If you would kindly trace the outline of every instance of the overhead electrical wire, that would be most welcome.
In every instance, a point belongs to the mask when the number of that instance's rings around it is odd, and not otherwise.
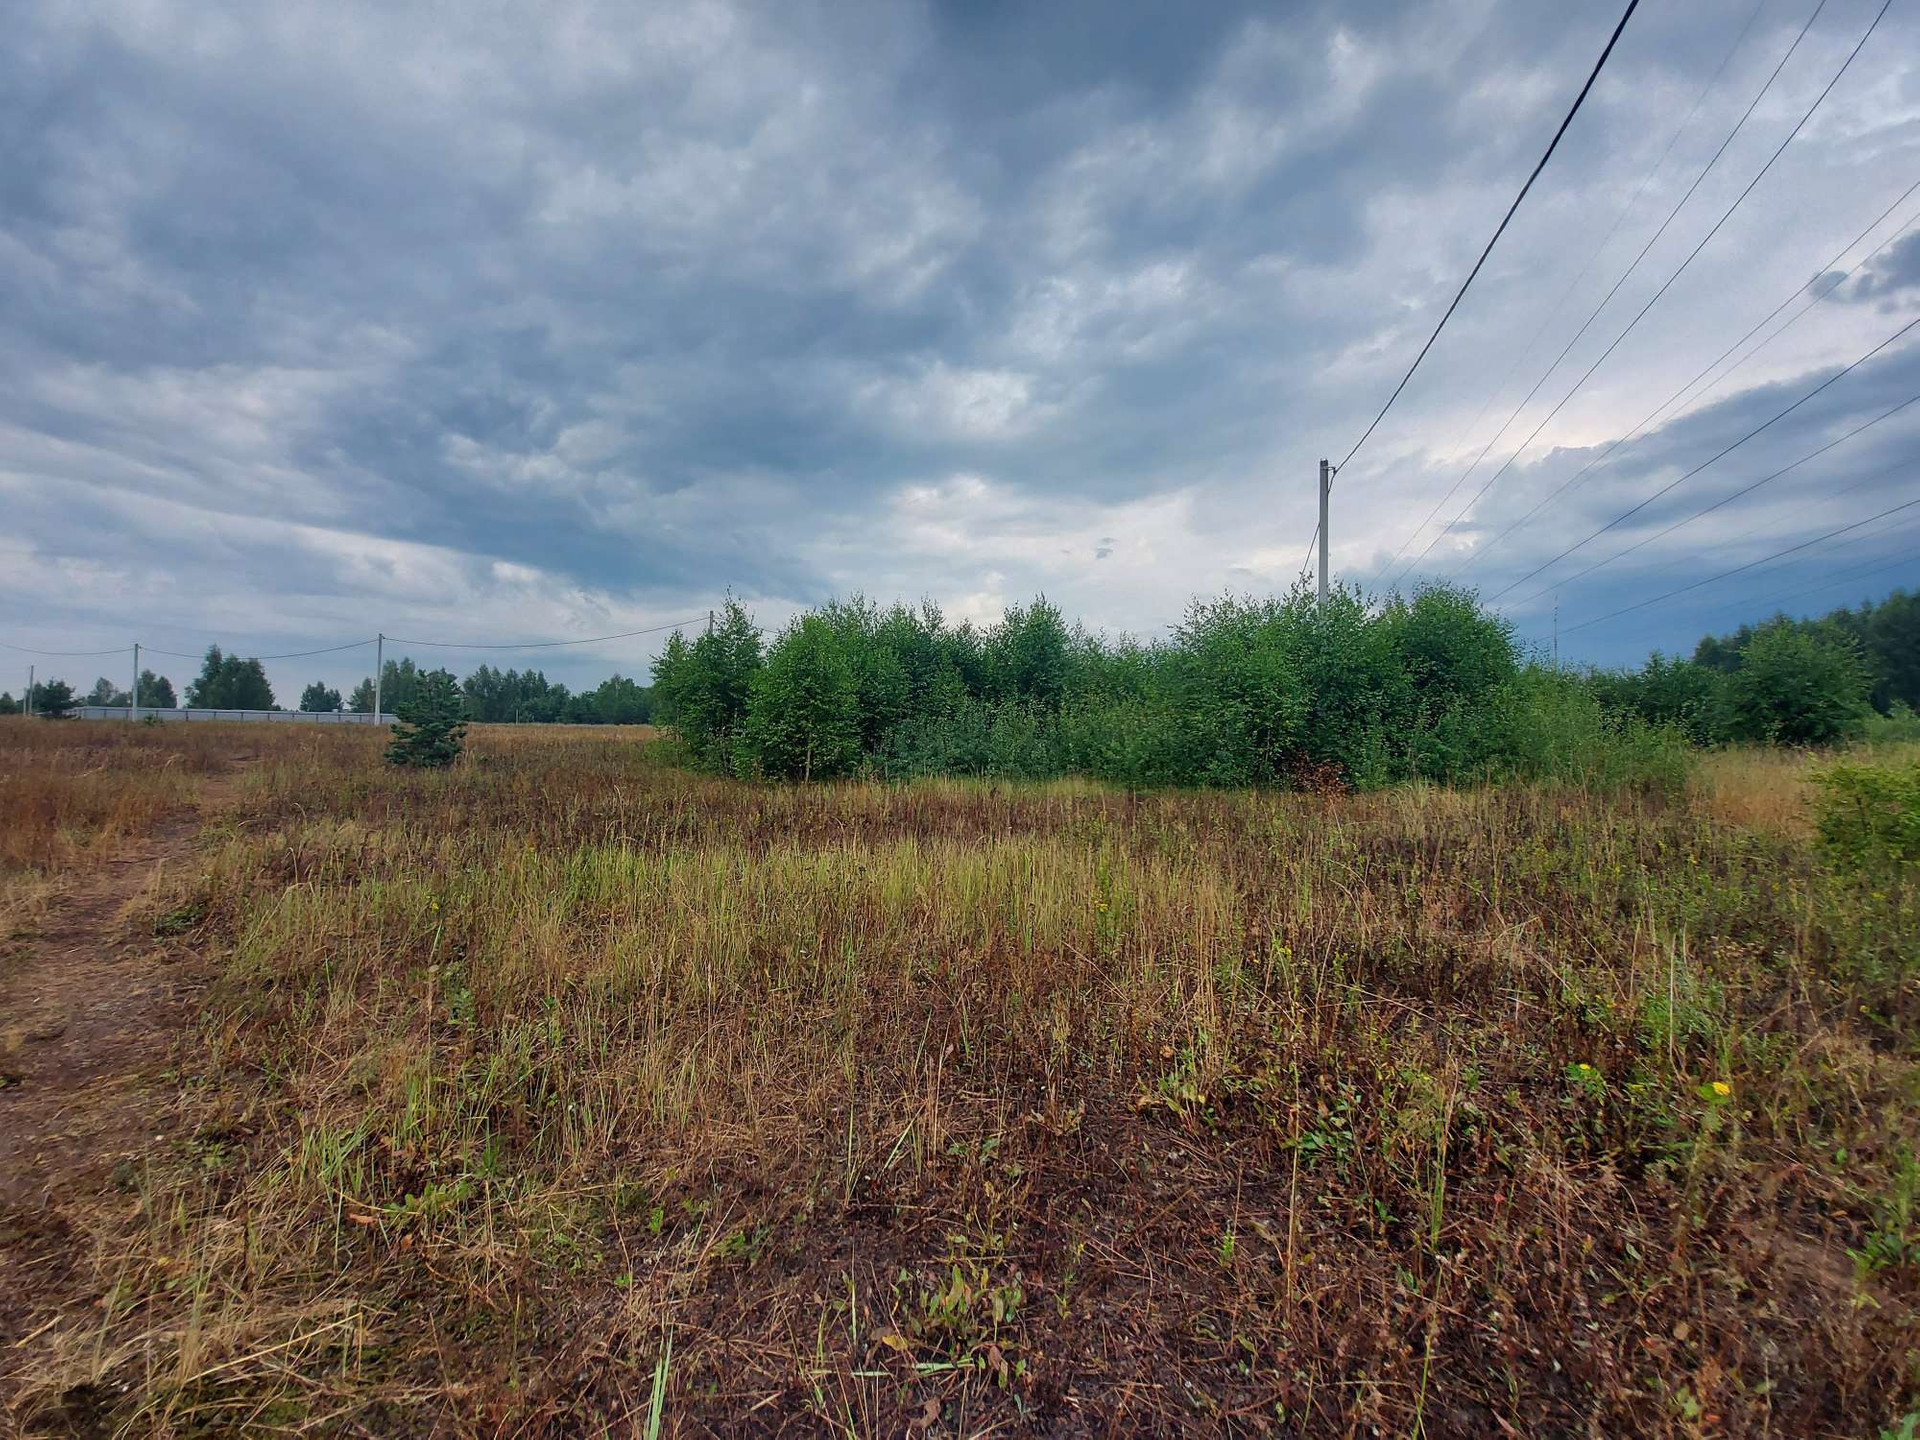
[[[1627,432],[1608,445],[1486,545],[1475,549],[1449,575],[1459,575],[1479,561],[1620,448],[1631,443],[1650,423],[1671,408],[1732,354],[1798,299],[1806,302],[1790,319],[1749,350],[1706,388],[1710,391],[1718,387],[1889,246],[1909,232],[1920,215],[1917,211],[1895,232],[1826,287],[1812,294],[1808,285],[1798,285],[1775,308]],[[1878,227],[1920,187],[1918,179],[1816,272],[1823,276]]]
[[[372,637],[364,640],[324,648],[247,657],[251,659],[268,660],[297,658],[336,653],[365,647],[377,643]],[[142,650],[147,653],[191,660],[203,658],[200,654],[163,650],[142,645]]]
[[[1894,514],[1920,507],[1920,497],[1882,511],[1877,514],[1744,564],[1593,618],[1562,628],[1562,634],[1570,633],[1626,615],[1753,569],[1858,529]]]
[[[1817,584],[1775,598],[1769,603],[1780,605],[1794,599],[1832,589],[1859,579],[1897,569],[1920,567],[1920,552],[1910,552],[1891,561],[1877,562],[1831,577]],[[1893,527],[1888,533],[1910,528],[1909,524]]]
[[[14,652],[50,658],[86,658],[111,655],[130,654],[133,647],[129,645],[111,649],[72,651],[44,650],[21,646],[0,641],[0,647]]]
[[[1488,600],[1493,603],[1632,516],[1786,417],[1920,325],[1920,315],[1916,317],[1867,352],[1734,441],[1589,534],[1509,584]]]
[[[1453,530],[1497,481],[1506,473],[1543,429],[1576,394],[1685,272],[1772,168],[1835,88],[1891,6],[1892,0],[1883,0],[1881,7],[1830,80],[1763,165],[1669,277],[1527,437],[1488,480],[1449,525],[1434,537],[1402,574],[1416,566],[1437,542]]]
[[[1920,402],[1920,395],[1914,395],[1873,418],[1857,425],[1840,436],[1786,465],[1673,522],[1662,529],[1516,603],[1522,604],[1554,590],[1569,586],[1636,551],[1663,538],[1690,523],[1739,500],[1845,442]],[[1641,502],[1642,506],[1660,498],[1664,490]]]
[[[1636,11],[1639,0],[1629,0],[1594,66],[1542,155],[1530,173],[1438,323],[1389,397],[1351,449],[1334,470],[1344,469],[1378,426],[1406,387],[1459,305],[1525,198],[1551,158],[1604,68],[1628,22]],[[1318,523],[1309,546],[1309,555],[1318,538]]]
[[[1573,347],[1585,334],[1671,224],[1718,162],[1794,51],[1812,23],[1810,19],[1745,112],[1633,260],[1502,424],[1487,441],[1473,460],[1415,529],[1411,531],[1382,569],[1391,569],[1482,463],[1489,452],[1564,360]],[[1673,134],[1659,158],[1643,178],[1607,233],[1522,354],[1528,354],[1553,317],[1585,277],[1648,185],[1663,166],[1709,94],[1718,83],[1751,30],[1767,0],[1760,0],[1722,59],[1719,66],[1700,91],[1687,114]],[[1507,378],[1520,366],[1517,358]],[[1476,417],[1469,431],[1478,425],[1480,416]],[[1499,388],[1504,390],[1507,380],[1503,379]],[[1827,0],[1819,0],[1822,8]]]
[[[1762,605],[1779,607],[1789,601],[1851,583],[1856,580],[1904,567],[1920,567],[1920,552],[1908,551],[1891,560],[1877,559],[1827,577],[1811,585],[1800,587],[1786,593],[1759,598],[1750,596],[1731,600],[1705,613],[1718,614],[1734,610],[1749,611]],[[1920,522],[1920,517],[1912,517],[1877,532],[1841,541],[1837,549],[1862,542],[1889,537],[1911,529]]]
[[[1344,468],[1371,435],[1405,388],[1457,308],[1523,201],[1542,172],[1591,91],[1627,24],[1637,8],[1638,0],[1630,0],[1588,77],[1539,160],[1527,178],[1436,327],[1384,405],[1337,467]]]
[[[480,644],[418,640],[389,636],[383,637],[391,643],[429,648],[475,650],[526,650],[565,647],[598,643],[680,629],[698,623],[704,616],[615,634],[571,640],[544,641],[515,644],[486,643]]]
[[[593,644],[680,629],[696,624],[707,617],[697,618],[607,635],[571,640],[538,641],[515,644],[474,644],[408,639],[391,636],[380,637],[389,643],[424,648],[476,650],[530,650]],[[131,645],[106,650],[76,651],[37,650],[0,640],[0,649],[53,658],[85,658],[114,655],[130,655],[135,647]],[[329,647],[246,657],[263,661],[302,658],[360,649],[376,644],[376,638],[371,638]],[[203,659],[203,653],[179,652],[140,644],[141,654],[193,660]]]

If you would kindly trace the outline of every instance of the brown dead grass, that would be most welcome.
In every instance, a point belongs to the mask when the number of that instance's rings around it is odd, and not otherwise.
[[[640,1425],[657,1402],[667,1433],[1874,1433],[1920,1403],[1911,1113],[1920,1096],[1915,896],[1828,875],[1790,814],[1791,765],[1717,756],[1678,802],[1540,788],[1350,796],[1118,795],[1088,784],[753,787],[663,771],[607,731],[484,728],[450,775],[382,769],[372,737],[326,733],[276,742],[205,837],[203,871],[151,907],[193,917],[187,938],[222,968],[187,1067],[194,1127],[154,1147],[134,1194],[71,1206],[73,1281],[100,1301],[82,1325],[61,1317],[14,1352],[18,1422],[51,1429],[83,1411],[141,1434],[316,1428],[377,1433],[597,1433]]]
[[[1815,759],[1805,751],[1738,749],[1705,753],[1696,766],[1692,787],[1703,805],[1723,823],[1802,841],[1813,833],[1808,813],[1812,790],[1805,776]]]

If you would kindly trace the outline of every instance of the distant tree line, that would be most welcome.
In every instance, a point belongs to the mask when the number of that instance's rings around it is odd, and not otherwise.
[[[1856,608],[1840,608],[1814,620],[1782,616],[1723,635],[1703,637],[1690,659],[1655,654],[1640,669],[1593,673],[1589,682],[1609,709],[1680,729],[1697,745],[1739,742],[1816,745],[1852,738],[1871,728],[1920,733],[1913,711],[1920,706],[1920,596],[1903,590]]]
[[[463,681],[457,682],[465,720],[492,723],[639,724],[652,719],[652,690],[616,673],[593,689],[575,693],[562,683],[549,681],[540,670],[502,670],[483,664]],[[421,670],[410,657],[384,662],[379,699],[383,710],[393,713],[417,700],[428,675],[451,673]],[[352,690],[344,708],[357,713],[372,713],[376,694],[372,676],[363,678]]]
[[[652,718],[652,689],[616,673],[592,689],[575,693],[537,671],[498,670],[485,664],[461,682],[448,672],[421,670],[411,658],[386,661],[382,673],[381,708],[394,715],[418,699],[429,676],[447,676],[452,682],[465,720],[506,723],[639,724]],[[226,654],[217,646],[208,649],[199,675],[185,688],[185,704],[196,708],[280,710],[261,660]],[[127,706],[128,693],[102,676],[87,693],[76,695],[64,681],[48,681],[35,685],[33,709],[42,714],[70,711],[75,705]],[[304,712],[373,712],[374,679],[364,677],[343,700],[339,690],[317,680],[303,688],[298,708]],[[142,708],[173,708],[179,704],[171,681],[145,669],[138,680]],[[24,706],[10,694],[0,695],[0,714],[18,713]]]
[[[0,693],[0,715],[15,714],[30,708],[34,713],[60,717],[83,705],[126,707],[129,702],[128,691],[116,687],[106,677],[99,677],[89,692],[76,693],[67,682],[59,680],[38,682],[18,699],[10,692]],[[138,680],[141,707],[170,708],[177,703],[171,683],[151,670],[143,670]]]

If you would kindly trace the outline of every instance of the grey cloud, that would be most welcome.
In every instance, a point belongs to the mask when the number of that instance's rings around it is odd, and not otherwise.
[[[1920,288],[1920,231],[1913,231],[1898,239],[1849,281],[1832,287],[1832,298],[1847,303],[1884,302]]]
[[[1591,61],[1615,7],[1319,1],[1279,14],[1259,7],[870,5],[611,7],[583,3],[463,15],[355,4],[27,6],[0,70],[0,285],[14,301],[0,347],[0,467],[34,544],[116,565],[135,537],[145,584],[177,587],[170,621],[188,630],[196,576],[227,564],[237,585],[204,597],[202,623],[300,638],[380,606],[436,610],[411,584],[447,587],[446,622],[563,626],[704,605],[729,585],[773,615],[853,586],[982,605],[1044,585],[1099,624],[1143,630],[1175,616],[1182,592],[1289,578],[1311,522],[1312,461],[1356,435],[1434,321]],[[1359,508],[1342,525],[1396,539],[1450,479],[1431,456],[1462,428],[1661,147],[1751,8],[1728,4],[1643,8],[1564,148],[1369,457],[1342,484]],[[1819,262],[1833,247],[1818,217],[1787,238],[1763,217],[1724,235],[1710,282],[1671,297],[1675,325],[1708,328],[1749,301],[1712,287]],[[1798,17],[1765,15],[1619,242],[1685,183],[1788,41]],[[1875,177],[1837,140],[1809,133],[1779,183],[1819,215],[1857,224]],[[107,601],[59,603],[0,588],[11,614],[39,626],[126,628]],[[1790,91],[1808,96],[1866,12],[1834,5]],[[1863,65],[1863,87],[1909,74],[1913,24],[1895,15]],[[1528,458],[1463,533],[1476,535],[1571,454]],[[1916,141],[1887,116],[1872,166],[1911,166]],[[1718,422],[1692,417],[1638,454],[1680,456]],[[1599,501],[1630,494],[1644,472],[1609,465],[1588,488]],[[1591,429],[1618,434],[1639,396],[1608,393]],[[1860,276],[1879,304],[1903,303],[1891,269]]]

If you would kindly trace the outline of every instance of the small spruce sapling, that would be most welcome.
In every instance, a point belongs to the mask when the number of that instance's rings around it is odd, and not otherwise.
[[[453,675],[443,669],[422,674],[415,695],[395,708],[400,721],[391,728],[395,737],[385,753],[391,764],[420,768],[443,768],[451,765],[461,752],[466,725],[462,715],[462,697]]]

